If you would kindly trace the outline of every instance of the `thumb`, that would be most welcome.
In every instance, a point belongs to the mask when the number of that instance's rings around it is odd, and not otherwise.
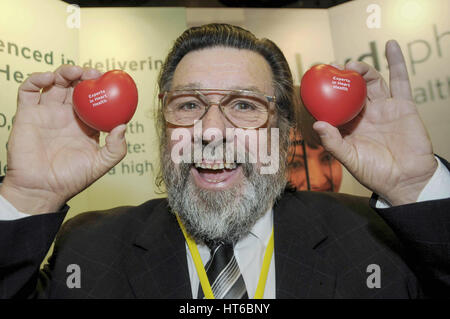
[[[353,150],[350,144],[342,138],[341,134],[337,128],[326,122],[322,121],[318,121],[313,124],[313,128],[319,136],[323,147],[345,166],[348,167],[349,165]]]
[[[127,127],[125,124],[121,124],[113,129],[107,136],[105,140],[105,144],[100,150],[99,155],[102,163],[109,168],[115,165],[122,160],[125,156],[127,152],[127,146],[125,138],[125,132]]]

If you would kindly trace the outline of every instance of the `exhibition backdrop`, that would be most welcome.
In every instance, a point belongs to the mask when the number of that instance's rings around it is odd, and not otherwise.
[[[156,105],[156,78],[163,60],[176,37],[189,26],[212,22],[225,22],[243,26],[259,37],[267,37],[277,43],[286,55],[297,86],[305,70],[317,63],[343,63],[349,59],[361,59],[375,66],[388,78],[384,53],[384,43],[391,38],[398,40],[406,56],[415,100],[433,141],[435,152],[450,159],[450,144],[446,140],[450,132],[450,76],[449,72],[450,50],[449,2],[445,0],[424,1],[414,0],[354,1],[328,9],[271,9],[131,8],[85,8],[80,10],[58,0],[17,0],[0,2],[0,168],[2,176],[6,166],[6,144],[15,111],[17,88],[30,72],[54,70],[62,63],[71,63],[98,68],[102,71],[122,68],[136,80],[139,93],[138,109],[127,129],[128,154],[122,162],[87,190],[70,201],[71,210],[68,217],[81,212],[118,206],[139,204],[149,199],[162,196],[154,182],[159,168],[153,110]],[[345,171],[340,192],[364,195],[370,194]]]

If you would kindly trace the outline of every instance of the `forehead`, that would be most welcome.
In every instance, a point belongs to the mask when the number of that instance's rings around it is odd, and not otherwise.
[[[250,89],[254,91],[259,91],[268,95],[273,95],[272,74],[270,67],[266,60],[258,53],[248,50],[244,50],[232,48],[214,47],[190,52],[182,58],[175,70],[172,82],[172,89],[193,88],[236,89]]]

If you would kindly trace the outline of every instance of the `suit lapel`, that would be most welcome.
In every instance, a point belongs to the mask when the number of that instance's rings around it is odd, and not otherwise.
[[[287,193],[274,206],[276,293],[276,298],[330,298],[334,297],[335,277],[335,271],[319,253],[317,248],[326,240],[327,236],[317,219],[318,213],[303,203],[300,196]],[[166,200],[161,202],[152,211],[136,237],[126,263],[126,271],[130,284],[137,298],[192,298],[186,255],[185,240],[174,215],[169,212]]]
[[[334,290],[336,278],[335,271],[323,257],[318,253],[317,248],[326,240],[327,236],[320,224],[316,218],[318,212],[307,206],[300,200],[301,196],[287,193],[275,204],[274,211],[275,265],[276,273],[276,298],[332,298],[334,295]]]
[[[130,284],[135,294],[139,298],[192,298],[187,262],[184,237],[177,223],[175,216],[168,211],[167,201],[162,201],[149,215],[148,220],[144,223],[144,227],[138,234],[135,240],[134,245],[127,262],[127,272]]]

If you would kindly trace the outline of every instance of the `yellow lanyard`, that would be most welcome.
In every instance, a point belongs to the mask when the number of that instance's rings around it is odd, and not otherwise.
[[[194,240],[188,235],[177,213],[176,216],[177,220],[183,233],[187,243],[193,259],[200,281],[203,290],[204,296],[208,299],[215,299],[204,267],[196,244]],[[262,299],[264,294],[268,274],[271,261],[273,255],[274,243],[274,232],[272,228],[271,236],[267,247],[264,255],[263,264],[260,275],[254,299]]]

